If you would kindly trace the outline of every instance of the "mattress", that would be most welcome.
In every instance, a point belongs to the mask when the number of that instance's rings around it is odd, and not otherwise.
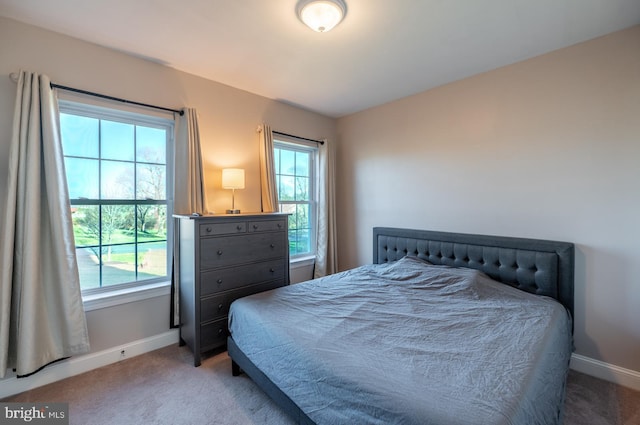
[[[563,306],[551,298],[530,294],[492,280],[476,270],[431,265],[412,256],[392,263],[364,266],[330,276],[253,295],[234,301],[229,314],[229,332],[239,349],[316,424],[561,424],[566,380],[572,347],[571,317]]]

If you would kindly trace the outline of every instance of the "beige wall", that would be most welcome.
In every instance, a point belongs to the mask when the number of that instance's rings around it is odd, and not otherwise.
[[[246,189],[236,191],[236,206],[247,212],[260,210],[258,147],[257,126],[264,121],[270,123],[273,129],[310,138],[335,138],[335,120],[288,105],[178,71],[168,67],[0,17],[0,200],[5,198],[7,163],[16,86],[9,78],[10,73],[25,69],[46,74],[56,83],[141,102],[173,108],[188,106],[198,109],[209,206],[214,212],[222,212],[231,205],[231,192],[220,189],[221,168],[229,166],[246,168]],[[166,332],[169,328],[169,300],[167,296],[105,309],[87,312],[92,351],[101,350]]]
[[[371,262],[371,227],[391,226],[562,240],[576,243],[576,315],[575,338],[577,353],[640,372],[640,263],[639,258],[640,218],[640,26],[467,79],[353,115],[338,120],[338,166],[340,269]]]

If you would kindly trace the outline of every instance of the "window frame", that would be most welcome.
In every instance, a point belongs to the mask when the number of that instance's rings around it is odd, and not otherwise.
[[[274,154],[275,161],[275,149],[279,149],[297,152],[310,153],[309,176],[310,185],[309,189],[310,201],[282,201],[280,198],[280,191],[277,187],[278,197],[278,210],[282,212],[282,204],[294,205],[305,204],[309,204],[310,240],[311,251],[307,252],[295,254],[290,253],[290,262],[302,261],[306,259],[315,258],[317,245],[317,228],[318,222],[317,218],[318,208],[318,163],[319,149],[316,143],[303,140],[293,136],[273,135]],[[276,181],[279,173],[275,169]]]
[[[81,289],[85,310],[95,309],[160,295],[167,293],[170,285],[172,265],[174,226],[173,213],[174,151],[176,123],[174,117],[169,118],[167,113],[158,114],[142,108],[99,102],[74,97],[70,99],[64,98],[59,99],[58,104],[59,114],[68,114],[153,128],[161,128],[166,131],[165,160],[165,197],[164,201],[137,200],[134,192],[134,199],[70,199],[70,206],[83,205],[94,205],[98,206],[111,204],[126,205],[140,205],[150,204],[166,206],[166,275],[148,279],[132,281],[102,286],[102,271],[100,275],[100,286],[96,288]],[[148,296],[140,294],[141,290],[145,292]],[[138,246],[140,242],[136,240],[134,245]],[[101,154],[97,160],[103,161]],[[105,302],[105,297],[112,298]],[[139,162],[134,160],[134,166]]]

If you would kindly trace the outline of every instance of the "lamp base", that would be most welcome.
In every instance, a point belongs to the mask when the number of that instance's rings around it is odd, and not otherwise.
[[[240,214],[241,211],[238,209],[229,209],[225,211],[227,212],[225,213],[230,214]]]

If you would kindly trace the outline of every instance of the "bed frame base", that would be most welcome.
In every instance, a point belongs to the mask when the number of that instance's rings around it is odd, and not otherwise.
[[[233,376],[238,376],[243,372],[253,380],[256,385],[260,388],[287,414],[298,424],[311,425],[316,425],[295,403],[262,372],[254,365],[236,345],[232,337],[228,337],[227,344],[228,353],[232,360],[232,372]]]

